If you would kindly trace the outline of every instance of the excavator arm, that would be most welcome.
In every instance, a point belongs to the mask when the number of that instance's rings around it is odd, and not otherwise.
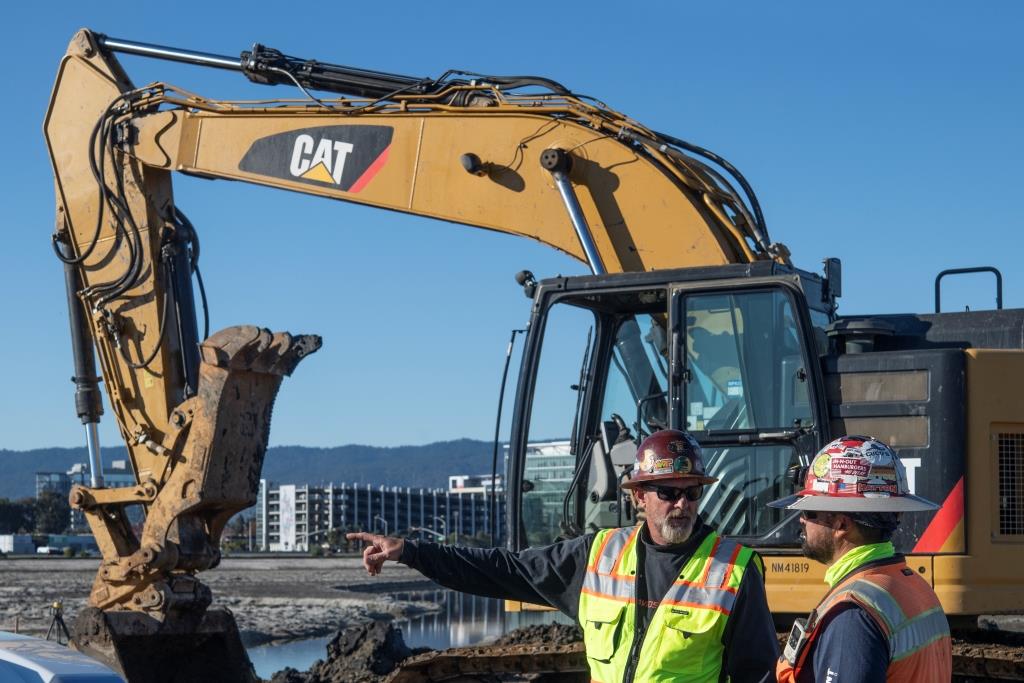
[[[273,401],[281,381],[321,340],[245,326],[199,335],[192,285],[200,251],[196,231],[172,197],[172,172],[242,181],[384,208],[535,239],[589,264],[595,273],[789,259],[784,246],[770,242],[757,201],[746,182],[728,163],[706,150],[649,130],[620,113],[545,78],[484,76],[451,72],[437,79],[417,79],[293,58],[258,45],[237,59],[122,41],[83,30],[73,38],[59,70],[44,126],[56,182],[57,220],[52,244],[65,269],[75,353],[78,413],[87,429],[91,454],[98,452],[95,427],[101,410],[93,354],[97,354],[112,410],[126,442],[138,484],[124,489],[103,488],[98,460],[93,460],[91,485],[74,487],[70,503],[84,512],[104,557],[89,600],[92,610],[76,639],[127,672],[131,665],[113,650],[124,633],[190,633],[198,630],[211,595],[194,575],[219,563],[219,535],[230,516],[255,502]],[[115,50],[240,71],[256,83],[295,85],[302,99],[231,102],[208,99],[164,83],[134,86],[114,56]],[[145,512],[141,522],[127,513],[135,505]],[[342,95],[323,100],[309,90]]]

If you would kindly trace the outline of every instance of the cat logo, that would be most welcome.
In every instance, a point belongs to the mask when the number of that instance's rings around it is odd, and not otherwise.
[[[334,188],[351,193],[361,192],[387,162],[393,131],[390,126],[363,125],[341,125],[306,128],[272,135],[255,141],[239,163],[239,169],[249,173]]]
[[[354,147],[352,143],[321,138],[318,142],[309,134],[300,134],[295,139],[289,170],[292,176],[340,184],[347,157]]]

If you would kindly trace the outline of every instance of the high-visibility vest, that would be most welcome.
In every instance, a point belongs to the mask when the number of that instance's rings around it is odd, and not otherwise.
[[[635,662],[633,680],[653,683],[661,681],[718,682],[723,651],[722,637],[745,570],[755,556],[752,550],[711,531],[688,560],[656,610],[647,628]],[[626,672],[636,628],[635,580],[637,564],[636,546],[641,526],[599,531],[592,546],[579,604],[579,615],[592,680],[601,683],[620,683]]]
[[[937,597],[929,584],[903,562],[896,561],[885,564],[869,566],[848,576],[830,591],[808,619],[805,645],[797,652],[795,664],[787,661],[784,654],[779,660],[776,671],[779,682],[796,682],[822,630],[821,626],[829,612],[844,604],[852,602],[861,607],[878,625],[887,639],[889,663],[886,681],[948,682],[952,675],[951,639],[947,620]]]

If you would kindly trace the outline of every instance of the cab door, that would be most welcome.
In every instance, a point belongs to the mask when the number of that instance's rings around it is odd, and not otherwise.
[[[759,547],[797,545],[799,530],[794,513],[767,508],[765,503],[788,494],[793,488],[786,472],[822,446],[826,425],[818,345],[801,290],[782,278],[766,278],[759,282],[696,283],[674,287],[672,295],[673,320],[672,397],[672,422],[691,433],[702,446],[707,470],[720,480],[708,488],[700,504],[703,517],[719,531]]]

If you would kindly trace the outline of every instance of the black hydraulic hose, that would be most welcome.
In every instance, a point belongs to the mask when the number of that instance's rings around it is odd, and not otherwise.
[[[100,180],[112,214],[115,218],[119,237],[123,237],[129,252],[128,266],[118,279],[91,289],[103,293],[96,302],[96,307],[103,307],[110,301],[137,285],[142,273],[144,264],[142,235],[132,215],[126,198],[123,178],[120,173],[115,175],[115,192],[111,193],[105,186],[105,170]],[[110,140],[109,129],[105,127],[104,139]],[[126,223],[131,230],[130,236],[125,227]],[[107,125],[113,122],[108,119]]]
[[[207,297],[205,290],[204,284],[198,264],[197,262],[194,266],[194,270],[200,293],[204,316],[204,329],[203,340],[209,338],[209,313]]]
[[[462,84],[462,81],[447,81],[451,75],[467,76],[479,82],[499,85],[506,89],[515,89],[528,86],[539,86],[547,89],[556,94],[566,96],[573,96],[573,92],[560,83],[545,77],[525,75],[517,76],[495,76],[460,70],[448,70],[436,82],[440,84]]]
[[[739,170],[725,159],[711,151],[680,139],[673,136],[655,131],[655,135],[660,139],[710,160],[724,169],[734,177],[743,189],[751,206],[758,229],[762,232],[764,239],[768,240],[768,231],[760,204],[752,187]]]
[[[99,188],[97,226],[97,236],[104,212],[109,209],[115,222],[116,230],[115,238],[112,243],[112,249],[116,247],[119,240],[123,238],[129,251],[128,256],[128,267],[116,280],[91,286],[82,291],[90,297],[101,293],[105,296],[97,302],[97,308],[132,286],[141,269],[139,254],[141,253],[141,237],[135,229],[137,240],[133,244],[124,228],[124,216],[126,212],[131,222],[131,217],[123,201],[118,198],[124,195],[123,182],[118,174],[117,179],[117,196],[113,195],[106,183],[105,154],[111,130],[109,126],[111,122],[110,112],[113,102],[94,129],[94,135],[98,133],[103,142],[99,146],[99,157],[97,161],[95,138],[90,142],[89,155],[91,170]],[[128,287],[124,287],[125,282],[129,283]]]
[[[492,468],[490,513],[490,530],[491,544],[495,546],[497,531],[497,511],[496,482],[500,429],[504,397],[511,356],[516,336],[527,331],[524,329],[513,329],[507,348],[505,361],[500,386],[492,456]]]
[[[52,246],[57,257],[64,263],[81,263],[91,254],[98,242],[101,230],[105,204],[105,187],[102,181],[103,172],[97,169],[95,155],[96,139],[99,132],[104,125],[111,111],[119,102],[123,95],[111,102],[93,127],[89,140],[89,156],[91,172],[98,183],[98,207],[97,218],[93,236],[89,244],[80,255],[76,257],[63,251],[57,243],[57,238],[55,234]],[[103,156],[101,152],[99,163],[99,169],[103,167]]]

